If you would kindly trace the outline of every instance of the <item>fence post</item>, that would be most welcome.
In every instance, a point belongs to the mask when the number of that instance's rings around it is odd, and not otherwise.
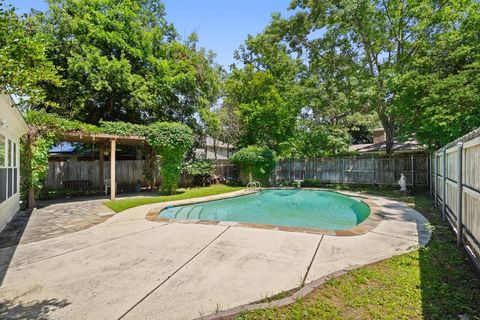
[[[346,172],[345,163],[345,158],[342,158],[342,183],[345,184],[345,176],[346,178],[345,170]]]
[[[447,166],[446,168],[447,162],[447,157],[446,148],[444,148],[443,151],[443,181],[442,200],[442,220],[445,221],[446,219],[446,184],[447,178],[446,179],[447,170]]]
[[[376,182],[376,160],[374,156],[372,156],[372,169],[373,181],[372,185],[375,186]]]
[[[427,159],[427,163],[429,176],[428,175],[427,181],[429,186],[430,194],[431,195],[433,195],[432,180],[433,171],[432,168],[432,155],[430,154]]]
[[[435,207],[438,207],[438,196],[437,198],[438,192],[438,155],[435,151],[434,156],[434,203]]]
[[[411,176],[412,186],[412,190],[415,190],[415,172],[414,157],[415,156],[411,155]]]
[[[462,225],[463,195],[463,143],[459,142],[457,145],[457,189],[458,187],[457,194],[458,197],[457,202],[457,227],[456,225],[457,233],[457,245],[461,246],[462,242],[462,237],[463,229]]]

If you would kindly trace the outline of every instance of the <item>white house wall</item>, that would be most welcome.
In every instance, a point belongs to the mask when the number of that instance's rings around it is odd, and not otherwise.
[[[12,101],[8,95],[0,94],[0,119],[6,121],[7,128],[2,129],[0,126],[0,142],[3,147],[3,151],[0,155],[0,167],[5,177],[0,176],[2,187],[0,190],[5,188],[5,194],[0,199],[6,198],[0,204],[0,231],[3,229],[19,209],[19,204],[20,198],[19,194],[20,190],[20,139],[22,135],[26,133],[28,128],[20,113],[16,108],[12,107]],[[9,140],[12,150],[10,162],[9,164],[8,152]],[[12,174],[11,183],[11,195],[9,195],[9,174]],[[14,175],[16,170],[16,180]]]

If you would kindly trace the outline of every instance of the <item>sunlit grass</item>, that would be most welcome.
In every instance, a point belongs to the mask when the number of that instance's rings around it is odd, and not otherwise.
[[[261,319],[458,319],[458,315],[463,314],[472,319],[480,319],[480,278],[463,249],[456,246],[454,234],[446,224],[441,221],[439,210],[432,205],[431,199],[426,193],[413,196],[401,196],[389,190],[361,188],[354,188],[354,191],[379,195],[402,201],[422,213],[432,223],[433,231],[431,240],[427,246],[418,250],[391,258],[381,262],[355,270],[339,278],[333,279],[307,296],[286,307],[265,309],[243,313],[237,316],[238,320]]]
[[[182,189],[178,190],[177,194],[173,195],[164,195],[145,197],[139,197],[127,199],[121,199],[113,201],[108,201],[104,203],[108,207],[118,213],[127,209],[147,204],[187,199],[207,196],[231,192],[243,189],[243,187],[236,187],[224,185],[212,185],[212,186],[196,188]]]

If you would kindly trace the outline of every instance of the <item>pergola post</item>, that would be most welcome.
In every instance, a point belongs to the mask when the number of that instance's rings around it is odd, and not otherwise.
[[[110,189],[111,193],[110,194],[110,198],[113,202],[115,200],[116,192],[116,175],[115,171],[116,151],[116,141],[115,139],[111,139],[110,156],[110,180],[111,184]]]
[[[104,190],[104,161],[105,157],[104,154],[105,150],[105,146],[102,144],[100,145],[99,154],[99,178],[98,182],[99,184],[99,191],[103,192]]]

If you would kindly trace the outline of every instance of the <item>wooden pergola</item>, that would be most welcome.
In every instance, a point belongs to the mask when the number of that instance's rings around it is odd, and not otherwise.
[[[63,132],[57,134],[57,138],[61,141],[69,142],[92,143],[97,143],[100,145],[99,156],[99,175],[98,177],[100,190],[103,190],[102,186],[104,186],[104,152],[106,147],[110,144],[110,199],[113,201],[116,197],[116,174],[115,170],[116,162],[116,145],[126,145],[141,146],[147,144],[146,139],[140,136],[128,136],[105,134],[99,134],[79,132]]]

